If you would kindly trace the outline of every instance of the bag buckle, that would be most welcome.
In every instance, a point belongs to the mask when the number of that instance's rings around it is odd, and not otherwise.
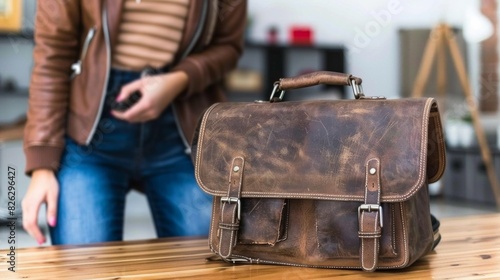
[[[221,197],[221,202],[226,203],[233,204],[231,203],[236,203],[237,205],[237,215],[238,221],[241,220],[241,203],[239,198],[233,197]]]
[[[363,204],[358,207],[358,220],[360,220],[361,215],[361,211],[369,211],[367,212],[377,211],[380,213],[380,217],[379,222],[381,228],[383,228],[383,213],[382,206],[377,204]]]

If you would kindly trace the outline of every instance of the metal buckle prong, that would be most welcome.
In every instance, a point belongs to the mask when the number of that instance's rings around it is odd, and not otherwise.
[[[363,204],[358,207],[358,220],[360,219],[361,215],[361,211],[366,211],[370,212],[374,211],[378,211],[380,215],[379,223],[381,228],[383,228],[383,213],[382,206],[377,204]]]
[[[236,203],[237,205],[237,214],[238,220],[241,220],[241,203],[239,198],[233,197],[221,197],[221,202],[230,203],[228,204]]]

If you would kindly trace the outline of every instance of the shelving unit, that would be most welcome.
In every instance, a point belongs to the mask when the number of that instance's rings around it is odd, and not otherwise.
[[[262,88],[254,91],[236,91],[229,89],[228,92],[229,99],[235,101],[252,101],[257,99],[268,100],[273,88],[273,83],[283,77],[289,77],[298,75],[310,71],[317,71],[322,70],[340,72],[345,72],[345,49],[341,46],[303,45],[272,45],[250,42],[246,44],[244,53],[238,65],[238,69],[246,69],[258,72],[262,75]],[[321,90],[334,90],[340,93],[340,98],[346,98],[346,92],[343,86],[328,87],[324,86]],[[294,99],[294,96],[302,93],[297,90],[294,95],[286,94],[285,99]],[[311,90],[318,91],[316,88]]]
[[[495,205],[495,197],[486,172],[486,168],[481,157],[480,151],[478,147],[463,148],[459,147],[447,147],[447,163],[445,175],[443,179],[443,196],[447,199],[493,206]],[[500,150],[491,147],[492,156],[497,175],[500,174]]]

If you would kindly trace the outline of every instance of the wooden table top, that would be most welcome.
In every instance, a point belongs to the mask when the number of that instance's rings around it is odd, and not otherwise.
[[[7,251],[2,249],[0,256],[0,279],[211,279],[324,279],[332,277],[336,279],[366,279],[370,278],[401,279],[500,279],[500,213],[487,215],[442,219],[441,224],[442,241],[434,252],[420,260],[408,269],[393,271],[379,271],[372,273],[350,270],[320,269],[265,265],[233,265],[218,261],[209,261],[205,259],[213,255],[208,251],[207,239],[164,239],[105,243],[89,246],[58,246],[20,249],[16,251],[16,273],[8,271]]]

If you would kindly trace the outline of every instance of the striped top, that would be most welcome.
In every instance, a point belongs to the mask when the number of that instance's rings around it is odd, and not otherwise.
[[[176,54],[182,37],[187,17],[190,0],[125,0],[120,23],[117,43],[114,47],[112,61],[113,67],[123,69],[139,71],[147,66],[159,68],[171,62]]]

